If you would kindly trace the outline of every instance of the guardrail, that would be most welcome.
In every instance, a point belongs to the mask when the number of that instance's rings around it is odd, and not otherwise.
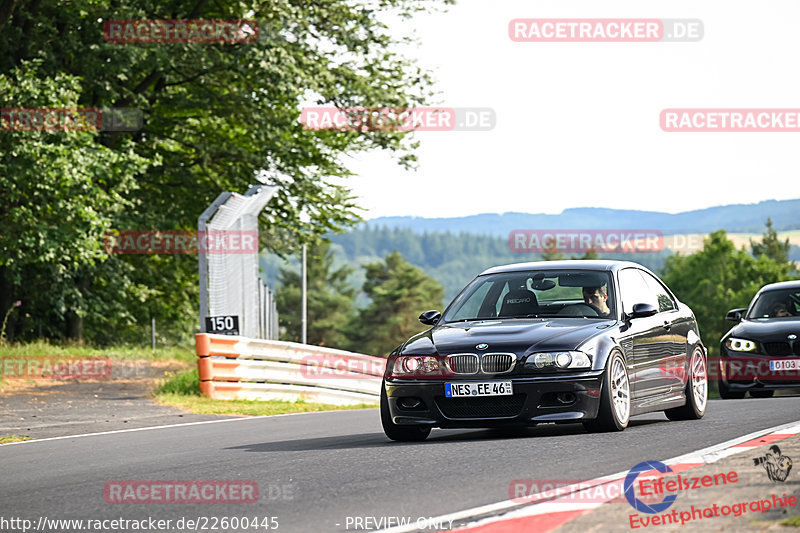
[[[202,333],[195,336],[201,394],[216,399],[277,400],[349,405],[379,402],[381,380],[387,359],[334,349],[291,342],[253,339],[243,337]]]

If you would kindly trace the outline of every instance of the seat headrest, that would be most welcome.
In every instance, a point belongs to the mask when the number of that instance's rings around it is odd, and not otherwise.
[[[500,311],[498,316],[525,316],[530,314],[534,314],[538,312],[538,302],[534,293],[527,290],[511,290],[504,296]]]

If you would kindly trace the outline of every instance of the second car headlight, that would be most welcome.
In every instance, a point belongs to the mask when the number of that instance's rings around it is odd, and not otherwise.
[[[742,352],[750,352],[755,350],[756,346],[755,342],[748,340],[731,337],[726,342],[726,347],[730,350]]]
[[[579,351],[563,351],[561,352],[545,352],[533,354],[528,357],[525,366],[529,368],[532,367],[536,369],[554,368],[563,369],[578,369],[591,367],[591,360],[587,354]]]

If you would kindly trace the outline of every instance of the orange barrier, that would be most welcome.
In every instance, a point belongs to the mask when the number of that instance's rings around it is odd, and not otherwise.
[[[196,334],[196,347],[201,394],[216,399],[232,399],[302,401],[347,405],[378,402],[386,359],[334,349],[291,342],[251,339],[245,337],[210,334]]]

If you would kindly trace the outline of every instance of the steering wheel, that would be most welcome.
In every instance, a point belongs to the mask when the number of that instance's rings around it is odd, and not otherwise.
[[[592,304],[584,303],[577,303],[568,306],[563,309],[562,308],[562,312],[567,309],[576,308],[586,308],[594,314],[594,316],[599,316],[603,315],[600,309]],[[592,316],[591,314],[587,316]],[[584,314],[586,313],[581,313]]]

